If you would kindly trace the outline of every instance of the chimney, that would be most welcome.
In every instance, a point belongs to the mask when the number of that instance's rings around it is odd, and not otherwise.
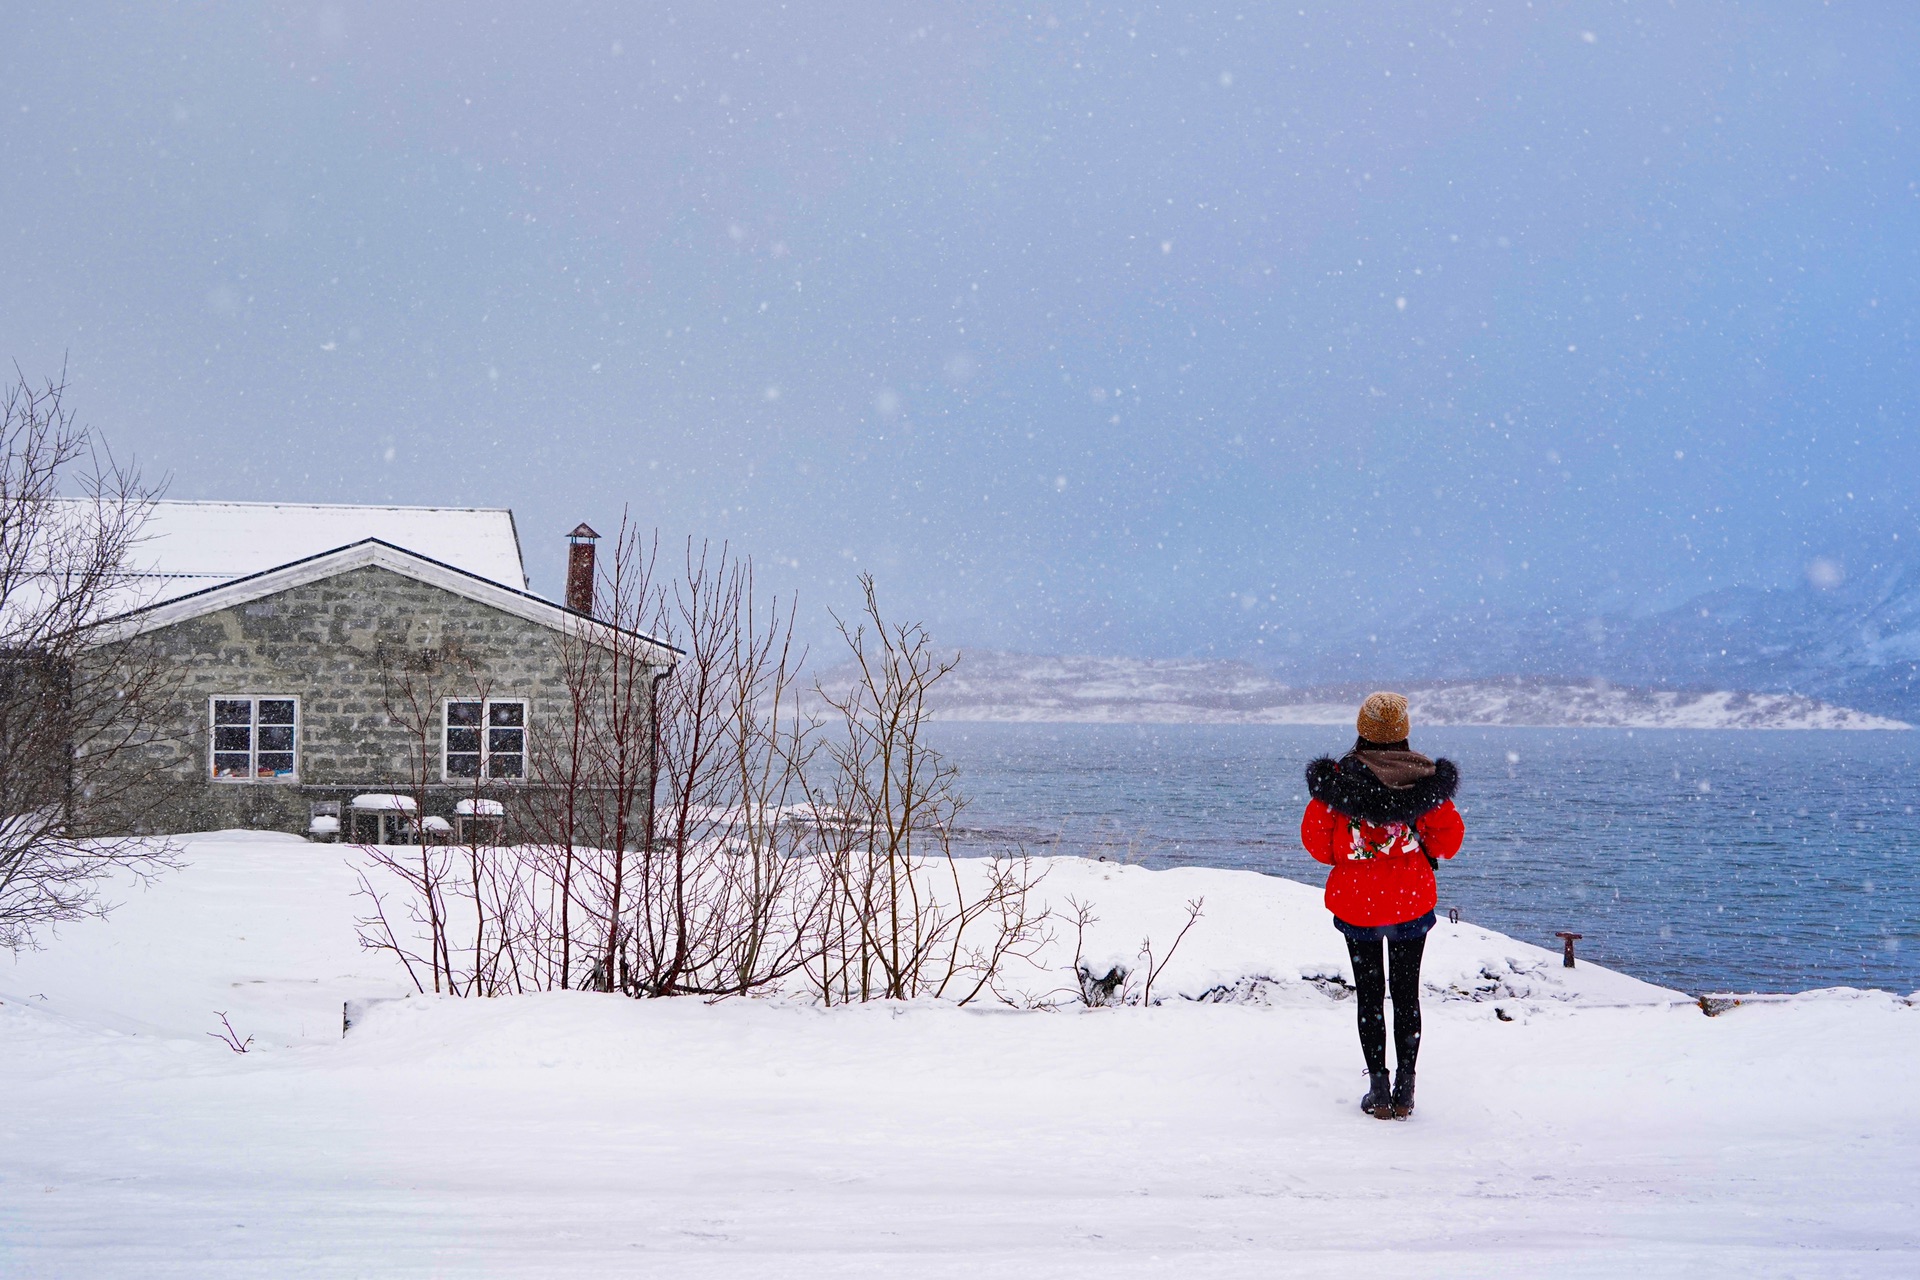
[[[592,528],[583,522],[568,535],[569,549],[565,602],[567,609],[591,616],[595,610],[595,543],[599,536]]]

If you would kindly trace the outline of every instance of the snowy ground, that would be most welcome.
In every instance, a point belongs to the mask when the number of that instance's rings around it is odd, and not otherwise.
[[[1419,1112],[1404,1125],[1363,1118],[1350,1006],[1307,977],[1342,972],[1341,947],[1311,889],[1246,873],[1146,870],[1060,859],[1045,892],[1091,900],[1102,915],[1095,946],[1122,958],[1144,933],[1170,937],[1184,899],[1204,893],[1208,908],[1166,981],[1189,995],[1236,981],[1259,1002],[1048,1012],[922,1006],[821,1011],[796,1002],[646,1003],[575,994],[468,1003],[415,999],[373,1006],[342,1040],[341,1000],[400,993],[395,972],[354,948],[345,851],[255,836],[195,839],[188,869],[0,973],[0,1276],[1263,1276],[1407,1272],[1449,1275],[1909,1275],[1920,1273],[1920,1009],[1885,993],[1830,993],[1737,1008],[1711,1020],[1672,994],[1467,926],[1435,935]],[[240,1057],[207,1036],[219,1008],[257,1045]]]

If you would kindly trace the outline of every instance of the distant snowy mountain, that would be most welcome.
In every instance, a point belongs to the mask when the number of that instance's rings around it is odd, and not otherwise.
[[[1291,687],[1238,662],[1037,656],[968,649],[957,668],[937,685],[931,705],[936,717],[949,720],[1055,722],[1291,724],[1348,725],[1369,687],[1354,685]],[[1839,729],[1905,729],[1906,723],[1791,694],[1676,691],[1524,677],[1502,679],[1426,681],[1396,686],[1408,694],[1415,723],[1435,725],[1516,725],[1666,728]]]
[[[1876,569],[1845,582],[1783,590],[1733,588],[1702,595],[1679,607],[1644,615],[1521,614],[1456,612],[1419,617],[1392,631],[1350,637],[1276,659],[1280,670],[1296,685],[1355,678],[1370,670],[1435,680],[1476,680],[1516,673],[1572,683],[1599,677],[1622,685],[1751,690],[1757,693],[1794,694],[1902,720],[1920,720],[1920,564]]]

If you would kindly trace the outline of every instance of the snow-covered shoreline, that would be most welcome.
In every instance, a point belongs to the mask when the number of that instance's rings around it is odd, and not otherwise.
[[[112,918],[69,925],[46,949],[0,960],[0,998],[34,996],[40,1008],[127,1033],[191,1037],[215,1028],[208,1011],[225,1008],[240,1029],[282,1046],[337,1040],[345,1000],[404,996],[413,987],[389,956],[361,951],[352,919],[365,904],[354,899],[353,846],[315,845],[290,835],[236,831],[184,837],[186,866],[148,889],[128,888]],[[1184,922],[1186,902],[1202,900],[1203,915],[1155,984],[1158,996],[1317,1008],[1335,998],[1350,975],[1345,949],[1313,885],[1245,871],[1197,868],[1163,870],[1077,857],[1037,858],[1044,871],[1035,902],[1056,912],[1051,939],[1031,960],[1011,963],[997,987],[1004,1001],[1020,1008],[1069,1003],[1075,945],[1067,901],[1088,905],[1096,919],[1084,930],[1082,960],[1093,969],[1138,968],[1142,941],[1154,939],[1161,956]],[[1587,962],[1567,971],[1557,952],[1474,925],[1441,921],[1431,936],[1423,975],[1430,999],[1625,1005],[1683,1001],[1691,997]],[[962,859],[963,876],[979,875],[985,864]]]
[[[1464,924],[1435,931],[1419,1111],[1404,1125],[1363,1118],[1351,1002],[1337,997],[1344,952],[1310,886],[1248,874],[1055,859],[1041,890],[1094,905],[1087,956],[1124,960],[1148,933],[1163,945],[1195,896],[1206,912],[1163,979],[1174,998],[1153,1008],[873,1005],[825,1010],[799,999],[638,1001],[579,992],[468,1001],[418,996],[371,1005],[343,1039],[341,1001],[402,993],[397,971],[354,945],[347,850],[236,832],[187,841],[186,869],[0,971],[0,1271],[11,1276],[499,1275],[522,1276],[1336,1276],[1410,1264],[1437,1275],[1910,1274],[1920,1256],[1920,1100],[1901,1085],[1920,1046],[1920,1007],[1890,993],[1825,991],[1703,1015],[1681,995]],[[238,1056],[210,1037],[218,1008],[256,1045]],[[1239,1004],[1178,999],[1252,979]],[[1047,958],[1017,983],[1060,983]]]
[[[971,650],[936,690],[931,704],[936,719],[974,722],[1269,725],[1352,725],[1355,707],[1368,690],[1357,686],[1293,688],[1238,662],[1039,656]],[[1907,722],[1794,694],[1636,688],[1598,682],[1533,678],[1416,682],[1399,686],[1408,694],[1413,721],[1419,725],[1578,728],[1899,731],[1912,729]]]

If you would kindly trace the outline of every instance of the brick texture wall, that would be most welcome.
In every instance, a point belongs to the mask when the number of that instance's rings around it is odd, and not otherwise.
[[[564,724],[569,703],[562,668],[563,633],[379,567],[366,567],[160,629],[151,635],[179,676],[165,713],[170,739],[152,748],[142,767],[156,778],[152,789],[135,795],[123,813],[100,814],[96,825],[170,832],[240,827],[306,832],[312,800],[346,800],[361,792],[415,793],[424,756],[428,811],[449,815],[456,800],[476,795],[472,781],[440,782],[441,698],[481,696],[527,700],[529,737]],[[210,701],[232,695],[295,696],[300,704],[298,782],[214,780],[210,775]],[[387,705],[410,694],[422,713],[396,721]]]

